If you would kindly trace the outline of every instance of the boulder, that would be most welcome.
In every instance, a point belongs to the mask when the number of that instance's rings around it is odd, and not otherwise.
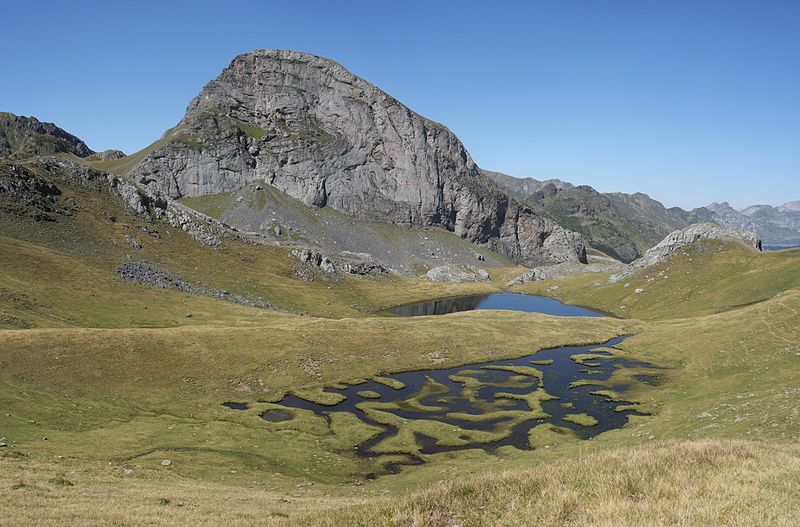
[[[486,270],[463,265],[445,265],[432,268],[423,276],[428,280],[435,282],[451,282],[455,283],[478,282],[489,282],[491,278]]]

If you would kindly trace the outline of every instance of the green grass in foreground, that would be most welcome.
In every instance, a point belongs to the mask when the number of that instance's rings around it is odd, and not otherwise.
[[[722,312],[736,307],[766,300],[783,291],[800,288],[800,249],[761,253],[738,244],[708,241],[675,254],[669,259],[614,284],[607,284],[608,275],[595,273],[539,282],[532,282],[513,289],[519,292],[551,295],[569,303],[591,306],[619,316],[647,320],[687,317]]]

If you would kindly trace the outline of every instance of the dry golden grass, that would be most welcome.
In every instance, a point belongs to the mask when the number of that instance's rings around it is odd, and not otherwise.
[[[665,525],[680,526],[796,526],[800,520],[800,449],[797,445],[709,439],[700,441],[666,442],[581,456],[529,469],[495,473],[440,483],[399,498],[366,499],[338,497],[299,498],[283,496],[257,488],[236,488],[212,482],[148,473],[126,477],[102,465],[66,466],[49,462],[0,458],[0,468],[4,476],[0,485],[0,526],[54,526],[137,525],[318,526],[386,526],[443,527],[548,525],[639,526]]]
[[[254,487],[241,487],[139,470],[127,477],[117,468],[100,463],[90,464],[68,464],[37,460],[0,457],[0,527],[54,526],[222,526],[269,525],[280,518],[320,514],[331,508],[358,504],[364,501],[339,496],[335,499],[302,498],[280,495]]]
[[[717,526],[753,525],[796,526],[800,520],[800,450],[795,446],[738,441],[704,440],[695,442],[663,443],[584,456],[523,470],[448,481],[388,503],[335,513],[312,521],[309,525],[347,525],[436,527],[453,526],[593,525],[598,526],[702,525]]]

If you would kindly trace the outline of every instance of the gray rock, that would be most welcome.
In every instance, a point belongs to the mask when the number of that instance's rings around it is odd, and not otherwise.
[[[306,248],[293,250],[290,254],[298,259],[303,263],[315,266],[327,273],[335,273],[336,269],[331,259],[327,256],[319,252]]]
[[[326,257],[323,257],[321,262],[320,264],[320,268],[324,271],[328,273],[332,273],[336,272],[336,271],[335,267],[330,259]]]
[[[124,279],[164,289],[174,289],[185,292],[193,292],[192,285],[173,275],[165,271],[159,269],[145,262],[131,262],[129,261],[122,264],[117,270],[117,275]]]
[[[336,268],[331,259],[327,256],[317,251],[312,250],[308,248],[301,248],[291,251],[290,255],[298,259],[302,264],[295,268],[295,274],[307,281],[312,281],[320,277],[320,273],[330,275],[335,279],[341,279],[341,276],[336,272]]]
[[[518,277],[508,282],[506,287],[511,287],[524,284],[528,282],[539,280],[550,280],[578,274],[616,271],[624,268],[624,264],[610,257],[592,255],[589,258],[589,263],[585,265],[572,262],[565,262],[558,264],[548,266],[536,267],[527,271]]]
[[[164,289],[173,289],[194,294],[208,296],[238,304],[262,308],[273,307],[269,303],[260,298],[252,298],[239,295],[235,295],[223,290],[210,289],[197,285],[188,283],[179,277],[153,266],[146,262],[126,261],[117,270],[117,274],[120,278]],[[192,317],[192,313],[186,313],[186,318]]]
[[[389,273],[388,269],[379,263],[369,253],[358,253],[345,251],[341,253],[338,259],[340,268],[345,272],[353,275],[368,276],[374,276],[385,275]]]
[[[114,149],[108,149],[96,154],[97,158],[103,161],[107,161],[119,159],[126,156],[122,151]]]
[[[488,273],[485,269],[477,269],[471,266],[457,265],[446,265],[432,268],[425,275],[425,279],[436,282],[451,282],[455,283],[478,282],[486,282],[490,281],[490,277]]]
[[[507,287],[511,287],[524,284],[533,281],[540,280],[544,279],[539,268],[535,268],[529,270],[525,272],[521,275],[507,283]]]
[[[126,235],[126,240],[129,245],[134,249],[139,251],[142,247],[140,243],[138,243],[136,239],[129,235]]]
[[[444,126],[419,116],[379,89],[327,59],[294,51],[262,50],[237,56],[215,81],[211,81],[191,103],[181,123],[166,136],[167,144],[148,155],[131,173],[136,182],[171,198],[212,194],[240,189],[252,181],[265,181],[311,207],[328,206],[363,220],[413,227],[443,227],[474,243],[483,244],[525,265],[586,260],[582,237],[538,215],[511,199],[480,171],[458,139]]]
[[[166,460],[162,460],[161,463],[162,466],[170,466],[172,463],[172,461],[168,459],[164,459]]]
[[[736,242],[761,251],[761,241],[755,233],[750,231],[737,229],[712,223],[698,223],[671,233],[655,246],[646,251],[642,257],[628,265],[623,271],[610,277],[609,282],[614,283],[624,278],[631,276],[640,270],[657,264],[675,252],[694,243],[699,240],[719,240]]]

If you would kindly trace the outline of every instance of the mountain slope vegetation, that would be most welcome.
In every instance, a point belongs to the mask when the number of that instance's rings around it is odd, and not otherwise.
[[[713,214],[704,208],[685,211],[677,207],[667,208],[645,194],[601,193],[586,185],[577,186],[557,180],[539,182],[530,178],[519,179],[499,173],[484,171],[502,188],[537,212],[551,218],[568,228],[583,234],[590,246],[625,262],[629,262],[637,258],[671,232],[693,223],[710,220]]]
[[[325,58],[264,50],[241,57],[192,104],[183,122],[140,154],[94,153],[68,132],[32,119],[0,114],[0,408],[0,525],[367,525],[448,527],[526,525],[796,525],[800,516],[800,374],[800,248],[764,253],[741,244],[702,238],[617,281],[618,265],[508,286],[510,280],[530,271],[511,262],[542,263],[549,250],[572,250],[566,265],[577,265],[581,242],[555,221],[581,230],[593,244],[622,258],[634,257],[665,228],[694,219],[640,195],[606,195],[558,181],[526,182],[505,194],[480,173],[456,138],[442,126],[426,120]],[[389,200],[376,207],[408,218],[408,225],[349,214],[348,206],[370,198],[323,170],[340,161],[341,149],[369,147],[352,178],[362,178],[366,166],[396,176],[406,153],[395,151],[388,118],[400,111],[410,128],[395,133],[435,144],[422,147],[429,175],[448,192],[412,202]],[[439,420],[405,417],[446,402],[443,382],[462,383],[468,395],[490,386],[503,404],[514,398],[543,413],[545,401],[565,411],[560,422],[590,429],[598,420],[569,409],[569,394],[585,390],[599,401],[619,403],[624,425],[589,437],[511,407],[483,414],[448,410]],[[486,310],[417,317],[389,316],[387,308],[407,303],[500,291],[541,294],[602,311],[611,316],[563,317],[516,311]],[[298,251],[304,244],[353,251],[344,238],[355,232],[381,251],[404,250],[409,256],[396,268],[368,273],[324,269]],[[270,92],[275,84],[304,86],[317,75],[350,95],[342,104],[360,130],[337,129],[329,116],[299,108],[296,90]],[[335,406],[343,389],[361,389],[354,407],[380,419],[382,402],[362,387],[367,381],[398,391],[402,372],[426,374],[410,398],[398,401],[394,430]],[[554,397],[537,352],[583,344],[591,352],[563,358],[587,375]],[[432,282],[414,277],[437,263],[468,261],[488,267],[488,279],[465,283]],[[531,425],[520,444],[498,446],[493,434],[522,413]],[[274,111],[257,113],[255,99],[231,89],[255,72]],[[485,384],[464,377],[481,363],[514,358],[528,364],[483,369]],[[384,455],[360,455],[359,447],[385,433]],[[590,374],[596,361],[607,361],[608,378]],[[384,142],[354,141],[363,132]],[[467,442],[468,433],[483,433],[483,442]],[[521,205],[520,193],[534,193]]]

